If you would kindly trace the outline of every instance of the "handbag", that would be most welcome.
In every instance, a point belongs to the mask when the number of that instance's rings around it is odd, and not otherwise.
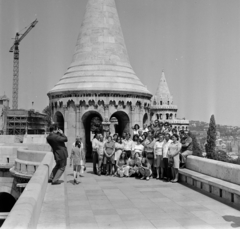
[[[173,167],[174,163],[174,158],[173,157],[169,157],[168,162],[168,167]]]

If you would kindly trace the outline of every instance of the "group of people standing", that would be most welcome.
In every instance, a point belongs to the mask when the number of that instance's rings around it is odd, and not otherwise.
[[[182,130],[178,134],[177,130],[172,128],[171,124],[167,123],[163,124],[157,120],[154,123],[148,126],[146,124],[142,130],[137,123],[133,128],[133,138],[130,133],[124,133],[120,137],[117,133],[112,136],[108,132],[104,139],[103,134],[95,134],[92,143],[93,169],[94,174],[103,175],[101,174],[123,177],[123,176],[127,177],[134,176],[139,178],[148,180],[152,177],[159,179],[164,179],[167,181],[171,180],[174,183],[178,181],[178,170],[180,166],[184,169],[187,156],[192,154],[192,139],[187,133]]]
[[[145,125],[142,130],[137,123],[133,128],[133,137],[128,133],[123,132],[122,137],[115,133],[112,137],[108,131],[104,139],[103,134],[95,134],[92,144],[93,170],[94,174],[103,175],[101,174],[123,177],[129,177],[134,176],[138,178],[148,180],[152,177],[158,179],[164,179],[167,181],[178,182],[178,171],[180,166],[184,169],[187,156],[192,154],[193,146],[192,139],[187,132],[181,130],[179,132],[168,123],[162,123],[157,120],[149,126]],[[65,169],[67,162],[68,153],[65,144],[68,140],[63,131],[57,128],[57,124],[50,127],[50,133],[47,140],[52,149],[56,165],[53,169],[51,174],[49,180],[53,185],[62,184],[59,180]],[[72,147],[70,159],[70,166],[73,165],[74,177],[74,184],[80,183],[77,180],[81,173],[86,169],[85,164],[85,156],[83,144],[80,138],[77,138]]]

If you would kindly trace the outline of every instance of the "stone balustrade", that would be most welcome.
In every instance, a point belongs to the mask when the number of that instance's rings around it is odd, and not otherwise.
[[[186,165],[186,169],[179,169],[180,177],[180,181],[186,183],[204,191],[212,194],[238,205],[240,204],[240,165],[237,165],[229,163],[193,156],[188,156]]]

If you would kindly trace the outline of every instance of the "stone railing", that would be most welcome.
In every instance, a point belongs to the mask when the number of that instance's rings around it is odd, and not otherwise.
[[[239,205],[240,203],[240,165],[231,164],[231,163],[224,162],[193,156],[188,156],[187,158],[186,169],[179,169],[180,177],[180,181],[187,184],[224,199],[232,203]]]
[[[26,150],[22,149],[18,149],[17,152],[17,157],[15,160],[15,164],[10,170],[10,171],[14,177],[18,177],[28,179],[30,179],[37,169],[38,167],[41,163],[47,152],[39,151]]]
[[[53,158],[53,154],[50,152],[42,152],[32,151],[28,154],[26,151],[20,150],[19,155],[22,160],[25,159],[29,160],[33,162],[34,157],[39,164],[35,172],[30,180],[27,184],[23,192],[9,214],[7,218],[2,226],[2,229],[16,229],[20,228],[31,229],[36,228],[41,210],[48,183],[48,179],[52,169],[54,161]],[[35,154],[36,156],[32,155]]]
[[[196,172],[220,179],[229,182],[240,185],[240,165],[213,160],[210,159],[193,156],[189,156],[187,159],[187,165],[186,163],[187,168]]]

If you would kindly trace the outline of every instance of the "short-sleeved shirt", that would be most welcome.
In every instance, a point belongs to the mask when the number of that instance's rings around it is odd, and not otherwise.
[[[124,140],[123,143],[125,152],[126,151],[131,151],[133,146],[133,142],[130,138],[129,140]]]
[[[172,141],[170,138],[168,141],[164,141],[163,148],[163,158],[168,158],[168,152],[169,146],[172,142]]]
[[[106,142],[105,145],[106,154],[111,155],[113,152],[115,148],[115,142],[111,141],[112,142]]]
[[[142,144],[135,144],[134,148],[133,149],[134,153],[136,153],[136,152],[140,154],[141,157],[142,155],[142,154],[144,147]]]
[[[182,147],[181,151],[183,152],[188,150],[191,151],[193,150],[192,138],[188,136],[186,140],[185,139],[185,143],[187,143],[187,145],[186,147],[183,143],[182,145]]]
[[[97,151],[98,144],[99,140],[98,142],[97,138],[94,138],[92,141],[92,149],[93,151]]]
[[[156,141],[154,145],[154,154],[157,155],[163,155],[163,149],[164,141],[161,142],[157,141]]]
[[[168,155],[171,156],[180,151],[181,147],[182,146],[180,142],[175,142],[177,143],[172,142],[169,146],[169,148]]]
[[[98,141],[97,148],[97,150],[98,154],[102,156],[104,153],[103,148],[104,150],[104,142]]]

